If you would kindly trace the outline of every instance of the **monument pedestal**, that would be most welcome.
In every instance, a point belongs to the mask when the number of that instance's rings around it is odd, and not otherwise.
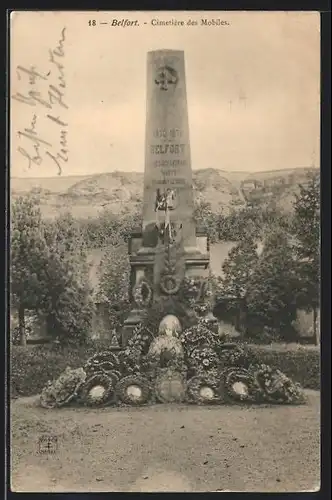
[[[131,271],[131,279],[130,298],[133,304],[133,307],[124,323],[121,336],[122,343],[122,347],[125,347],[135,328],[143,321],[147,314],[149,306],[163,297],[166,299],[170,297],[177,299],[179,290],[174,293],[164,293],[160,286],[161,274],[163,271],[163,266],[159,258],[164,255],[165,247],[162,243],[154,247],[146,247],[142,245],[144,240],[142,232],[134,232],[129,240],[128,249]],[[199,278],[203,280],[209,278],[209,268],[210,260],[208,236],[201,232],[197,232],[196,237],[197,245],[189,249],[183,247],[181,254],[178,259],[178,264],[181,259],[178,271],[178,278],[180,286],[183,278]],[[134,291],[136,284],[144,282],[150,283],[152,291],[152,296],[148,307],[141,307],[135,303]],[[206,318],[211,323],[217,327],[217,319],[210,312]],[[167,315],[173,312],[168,310]]]
[[[144,310],[135,309],[135,308],[130,311],[130,312],[124,323],[121,334],[121,343],[122,347],[125,347],[133,332],[136,326],[137,326],[143,321],[144,317]]]

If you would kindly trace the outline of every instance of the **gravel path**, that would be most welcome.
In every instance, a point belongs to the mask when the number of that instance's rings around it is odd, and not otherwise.
[[[97,410],[82,408],[66,408],[54,410],[45,410],[39,407],[35,398],[22,398],[11,403],[12,450],[11,456],[12,490],[21,492],[38,491],[60,492],[79,491],[120,491],[124,492],[177,491],[185,492],[224,491],[255,491],[274,492],[316,490],[319,485],[320,398],[318,392],[308,391],[308,404],[303,406],[266,406],[262,407],[228,406],[209,407],[178,405],[160,405],[137,408],[108,408]],[[57,435],[58,448],[55,454],[38,454],[38,439],[43,435]]]

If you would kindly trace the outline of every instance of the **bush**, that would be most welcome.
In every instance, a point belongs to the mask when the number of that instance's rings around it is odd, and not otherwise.
[[[10,382],[11,388],[11,397],[28,396],[39,394],[48,381],[58,377],[67,367],[76,368],[83,366],[86,360],[98,351],[109,347],[109,342],[92,343],[78,348],[61,347],[55,344],[23,347],[13,346],[11,350]],[[250,349],[261,363],[265,363],[281,370],[295,381],[300,383],[305,388],[319,390],[320,386],[320,350],[316,347],[291,346],[280,344],[269,346],[250,345]]]
[[[261,363],[267,364],[282,371],[296,382],[300,383],[304,388],[316,390],[320,390],[320,349],[315,346],[303,346],[296,344],[276,344],[271,346],[255,345],[250,345],[250,348],[259,359]]]
[[[247,343],[264,345],[273,343],[292,342],[289,340],[297,336],[292,334],[293,332],[291,327],[284,329],[282,333],[279,329],[267,326],[262,327],[261,325],[251,325],[247,325],[245,337]]]
[[[58,344],[52,344],[29,346],[24,347],[16,346],[11,346],[10,373],[10,396],[13,397],[34,395],[40,393],[49,380],[56,378],[69,366],[72,368],[78,368],[82,366],[88,358],[94,354],[97,350],[105,348],[105,344],[95,342],[90,345],[85,345],[78,347],[63,347]],[[106,345],[109,346],[109,341]]]

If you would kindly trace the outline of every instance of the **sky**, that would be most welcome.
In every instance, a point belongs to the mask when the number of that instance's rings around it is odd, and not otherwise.
[[[65,12],[15,12],[11,18],[10,89],[11,175],[17,177],[50,177],[58,175],[81,175],[115,171],[144,171],[147,51],[160,49],[176,49],[185,51],[185,61],[192,169],[217,168],[230,171],[260,171],[319,166],[320,137],[320,52],[319,13],[306,12]],[[184,21],[185,26],[151,26],[152,19],[159,21],[173,20]],[[111,26],[112,19],[137,21],[138,26]],[[222,26],[200,26],[202,19],[227,21]],[[28,97],[31,91],[39,98]],[[189,19],[198,25],[187,25]]]

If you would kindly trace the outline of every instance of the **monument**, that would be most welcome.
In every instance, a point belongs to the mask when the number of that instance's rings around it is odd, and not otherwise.
[[[120,353],[116,355],[114,347],[94,354],[81,368],[73,370],[69,368],[53,383],[49,382],[42,391],[40,402],[44,408],[62,407],[73,400],[95,408],[118,403],[134,406],[150,403],[184,403],[211,404],[233,401],[253,403],[262,402],[287,403],[304,401],[304,394],[285,374],[269,366],[260,364],[247,366],[247,360],[252,358],[252,354],[234,343],[228,343],[211,327],[216,321],[208,304],[209,297],[205,292],[209,271],[209,249],[207,236],[196,231],[195,223],[184,58],[183,51],[162,50],[148,53],[147,111],[143,219],[141,230],[131,236],[128,247],[131,268],[130,293],[132,308],[123,325]]]
[[[130,295],[133,307],[125,322],[122,334],[122,345],[125,346],[133,330],[141,321],[151,304],[162,297],[177,296],[184,278],[197,277],[206,278],[209,273],[209,248],[207,235],[197,232],[194,217],[194,204],[190,147],[184,52],[176,50],[158,50],[147,53],[147,93],[143,217],[142,230],[131,235],[128,248],[131,270]]]

